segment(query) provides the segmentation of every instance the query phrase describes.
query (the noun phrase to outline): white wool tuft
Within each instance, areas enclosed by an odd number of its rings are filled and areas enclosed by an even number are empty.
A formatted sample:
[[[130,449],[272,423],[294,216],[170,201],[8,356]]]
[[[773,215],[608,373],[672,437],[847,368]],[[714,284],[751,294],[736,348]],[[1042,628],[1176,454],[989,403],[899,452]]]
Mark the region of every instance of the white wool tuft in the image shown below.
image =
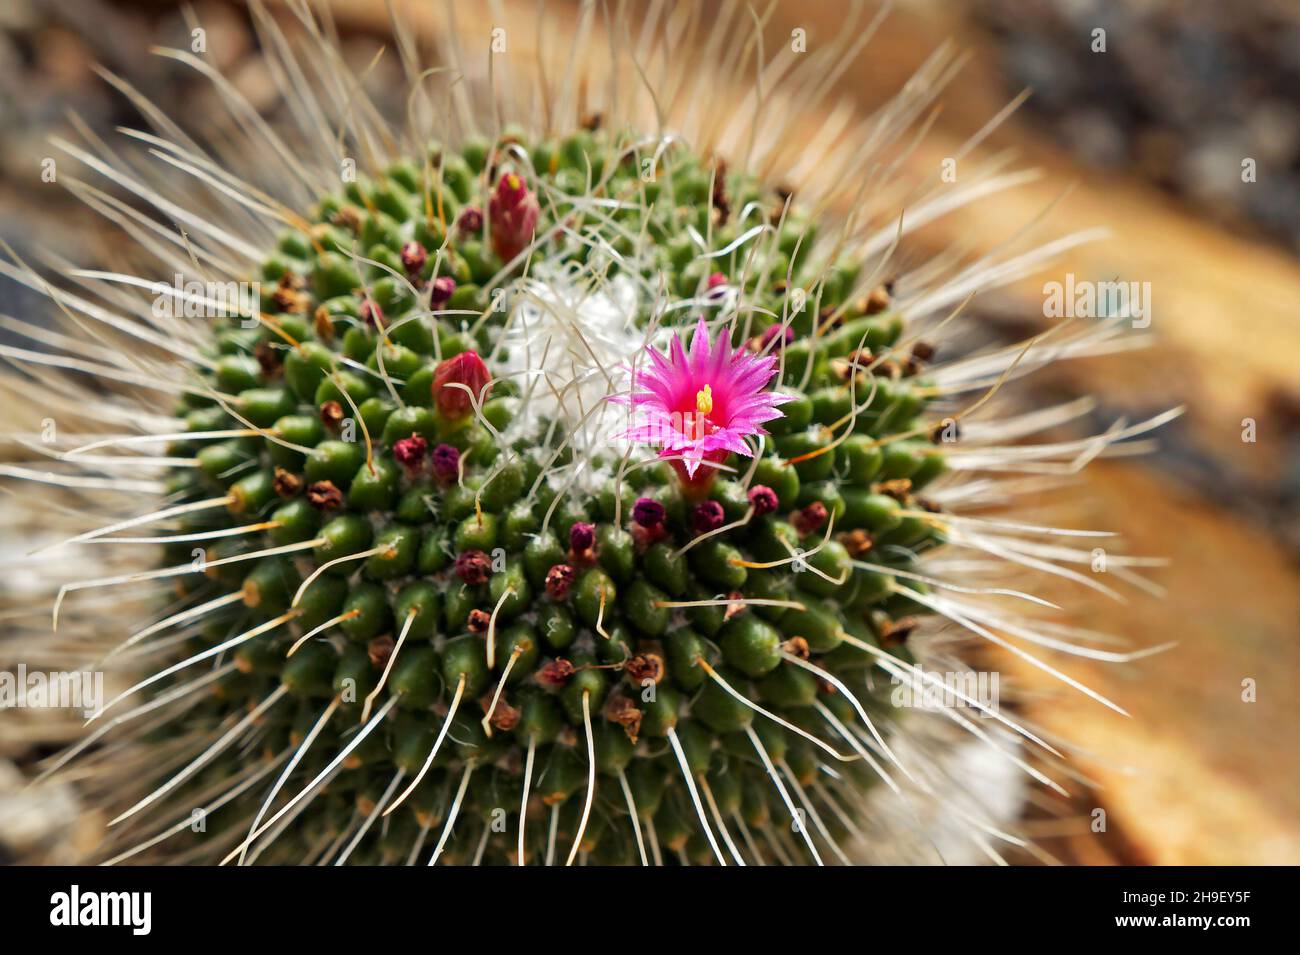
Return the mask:
[[[538,436],[544,421],[558,421],[553,445],[569,437],[576,461],[587,461],[584,472],[591,474],[591,457],[611,451],[621,453],[624,447],[615,437],[630,423],[626,407],[605,400],[611,395],[629,392],[630,366],[647,341],[636,321],[640,299],[637,284],[626,276],[617,276],[593,290],[583,286],[567,275],[559,274],[525,282],[514,296],[502,367],[530,397],[522,402],[507,438]]]

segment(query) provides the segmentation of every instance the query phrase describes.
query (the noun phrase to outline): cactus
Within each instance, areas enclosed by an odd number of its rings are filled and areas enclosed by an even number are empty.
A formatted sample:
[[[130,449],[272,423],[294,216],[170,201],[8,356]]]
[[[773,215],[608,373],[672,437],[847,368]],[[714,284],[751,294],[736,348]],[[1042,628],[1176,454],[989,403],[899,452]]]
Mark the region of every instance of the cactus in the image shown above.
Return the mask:
[[[885,250],[815,211],[828,193],[779,181],[608,118],[555,135],[514,124],[497,134],[453,134],[388,157],[296,209],[234,180],[223,184],[288,225],[236,279],[261,282],[253,307],[227,308],[200,328],[125,318],[93,367],[121,395],[97,400],[116,427],[61,456],[73,465],[93,448],[159,472],[157,503],[75,535],[82,546],[163,521],[155,568],[63,585],[54,607],[61,634],[86,624],[81,589],[174,582],[169,603],[153,594],[155,622],[109,644],[133,677],[52,773],[110,740],[140,756],[133,783],[106,787],[102,797],[123,837],[105,857],[173,860],[608,864],[850,861],[859,857],[874,788],[913,776],[894,746],[919,716],[890,705],[891,682],[920,680],[936,617],[988,638],[1017,620],[943,594],[996,590],[929,569],[955,543],[1033,567],[1025,527],[960,517],[972,469],[998,470],[1002,436],[1036,429],[985,424],[983,443],[960,440],[960,425],[1025,357],[1018,351],[941,364],[946,326],[926,318],[961,302],[971,275],[908,288],[883,281]],[[177,403],[143,426],[166,457],[142,460],[120,410],[165,366],[160,392]],[[207,265],[251,255],[250,242],[198,225]],[[121,355],[123,330],[166,356],[138,369]],[[1114,323],[1069,338],[1059,352],[1098,350],[1114,337]],[[100,483],[117,508],[131,475],[110,461]],[[1057,445],[1014,460],[1067,460],[1088,446]],[[85,300],[50,291],[62,305],[102,322]],[[201,832],[185,825],[192,807],[204,808]],[[1069,410],[1043,415],[1040,426],[1068,421]],[[1033,268],[1031,256],[989,282]]]

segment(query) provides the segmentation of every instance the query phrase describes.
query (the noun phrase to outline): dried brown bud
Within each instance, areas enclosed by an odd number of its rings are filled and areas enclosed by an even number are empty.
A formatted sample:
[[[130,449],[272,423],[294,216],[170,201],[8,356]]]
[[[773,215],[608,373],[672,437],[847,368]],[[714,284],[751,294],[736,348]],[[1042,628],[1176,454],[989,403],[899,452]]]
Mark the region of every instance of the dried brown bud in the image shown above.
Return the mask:
[[[277,467],[274,472],[273,485],[275,492],[279,497],[288,499],[294,497],[302,490],[303,480],[299,475],[289,472],[283,468]]]
[[[715,165],[712,194],[711,199],[713,208],[718,212],[717,221],[724,223],[728,220],[731,210],[731,205],[726,189],[727,165],[724,159],[718,158]]]
[[[878,286],[867,296],[863,310],[865,314],[871,315],[877,314],[885,310],[890,306],[891,298],[887,285]]]
[[[934,425],[930,432],[929,438],[932,444],[950,443],[960,440],[962,434],[960,423],[954,418],[946,418]]]
[[[537,672],[536,680],[543,685],[560,687],[566,685],[568,681],[576,671],[572,663],[564,658],[557,658],[542,666]]]
[[[876,492],[890,497],[901,503],[907,503],[912,485],[910,479],[904,478],[899,478],[880,482],[876,486]]]
[[[316,336],[322,343],[329,344],[334,339],[334,330],[333,321],[327,306],[321,305],[315,310],[313,325]]]
[[[665,672],[664,662],[661,656],[656,653],[648,652],[635,655],[625,662],[624,669],[630,679],[639,684],[644,685],[644,681],[649,680],[657,685],[663,677]]]
[[[344,228],[354,233],[358,232],[362,225],[360,210],[353,206],[343,206],[330,217],[331,224]]]
[[[860,558],[872,549],[874,543],[870,533],[861,529],[856,529],[838,536],[840,540],[852,558]]]
[[[791,655],[804,660],[810,659],[810,647],[806,639],[801,636],[793,636],[782,645],[782,649]]]
[[[345,416],[342,406],[337,400],[328,400],[320,405],[319,412],[320,419],[327,428],[337,432]]]
[[[315,509],[328,511],[340,509],[344,502],[343,494],[331,481],[323,480],[314,483],[307,488],[307,500]]]
[[[898,620],[884,619],[879,621],[877,626],[881,646],[887,649],[902,645],[920,622],[915,617],[905,617]]]
[[[641,710],[626,696],[617,693],[611,695],[607,700],[603,710],[604,718],[622,727],[631,742],[636,744],[643,715]]]
[[[491,615],[485,611],[476,608],[470,611],[468,618],[468,629],[473,633],[484,633],[489,629],[491,622]]]
[[[367,645],[367,652],[371,665],[375,668],[381,668],[386,665],[394,649],[395,643],[391,635],[380,635],[371,639]]]
[[[521,716],[521,711],[508,703],[503,696],[498,698],[493,705],[493,692],[489,692],[480,699],[480,706],[494,728],[504,732],[514,729],[517,725]]]
[[[273,378],[279,375],[282,369],[282,356],[280,351],[268,341],[261,341],[255,346],[254,356],[258,363],[264,376],[268,378]]]
[[[302,292],[302,280],[296,273],[286,272],[279,279],[276,290],[272,294],[272,300],[277,310],[281,312],[294,313],[305,313],[310,306],[312,300],[310,296]]]

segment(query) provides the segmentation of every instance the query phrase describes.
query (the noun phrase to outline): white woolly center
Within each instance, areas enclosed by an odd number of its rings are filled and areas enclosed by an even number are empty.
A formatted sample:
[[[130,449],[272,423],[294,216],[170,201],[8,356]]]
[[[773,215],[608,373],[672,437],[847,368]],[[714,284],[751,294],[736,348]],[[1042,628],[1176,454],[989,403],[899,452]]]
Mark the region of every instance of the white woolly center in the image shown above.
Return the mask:
[[[610,394],[628,394],[631,364],[645,343],[644,332],[635,325],[640,297],[636,281],[622,274],[591,290],[562,273],[526,282],[516,293],[503,346],[509,351],[501,367],[518,383],[528,399],[521,402],[506,438],[541,438],[546,421],[558,421],[551,443],[554,447],[567,438],[574,453],[575,468],[580,468],[579,482],[584,485],[593,474],[593,456],[620,450],[614,436],[630,425],[628,408],[605,400]]]

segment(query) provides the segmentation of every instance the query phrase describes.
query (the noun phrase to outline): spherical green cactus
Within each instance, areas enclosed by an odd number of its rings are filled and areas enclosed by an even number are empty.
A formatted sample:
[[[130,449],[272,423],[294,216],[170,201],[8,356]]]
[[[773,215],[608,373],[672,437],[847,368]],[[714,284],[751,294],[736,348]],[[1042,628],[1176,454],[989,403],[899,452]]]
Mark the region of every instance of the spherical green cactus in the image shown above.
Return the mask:
[[[772,189],[680,149],[666,156],[678,205],[663,202],[660,170],[647,178],[632,137],[583,132],[558,140],[533,140],[517,129],[496,142],[438,146],[320,199],[313,222],[284,235],[264,265],[260,314],[219,321],[201,375],[175,412],[194,436],[172,442],[169,455],[198,461],[169,481],[175,498],[216,503],[185,515],[184,527],[207,543],[205,574],[183,578],[182,593],[197,600],[241,599],[194,638],[197,653],[222,643],[236,665],[214,684],[215,700],[189,719],[212,733],[255,706],[271,751],[305,744],[328,802],[307,786],[247,834],[254,837],[295,813],[278,845],[300,849],[338,825],[336,804],[366,806],[403,832],[450,831],[461,814],[483,830],[480,842],[436,840],[440,859],[516,862],[585,852],[594,862],[632,864],[654,857],[734,860],[739,830],[787,817],[814,859],[813,826],[843,840],[845,824],[822,817],[807,796],[823,759],[861,788],[876,779],[849,724],[888,707],[843,683],[879,649],[907,662],[906,642],[889,640],[927,585],[897,577],[943,541],[942,520],[918,493],[944,470],[943,451],[931,441],[924,348],[909,340],[884,288],[855,289],[859,272],[848,260],[828,266],[796,255],[807,221]],[[529,255],[539,272],[621,288],[659,281],[687,306],[685,330],[647,307],[571,336],[644,335],[646,348],[595,407],[585,407],[560,354],[536,371],[526,353],[554,321],[530,303]],[[577,232],[570,225],[588,168],[619,208]],[[707,257],[681,241],[684,216],[729,254]],[[390,861],[410,848],[379,840],[356,857]],[[219,758],[196,771],[196,782],[230,775],[236,762]],[[167,544],[169,563],[188,563],[194,539]],[[147,688],[163,695],[192,676],[181,669]],[[544,414],[533,406],[539,386],[560,393]]]
[[[982,523],[954,512],[1000,500],[1004,489],[967,480],[979,470],[998,472],[1005,441],[1069,420],[1071,411],[989,425],[967,459],[958,423],[995,393],[1025,355],[1002,349],[939,365],[947,322],[934,320],[984,281],[1004,281],[1033,267],[1034,255],[979,273],[915,275],[900,295],[888,235],[855,232],[830,201],[859,193],[795,164],[753,163],[734,135],[694,147],[667,133],[647,138],[633,113],[580,123],[480,124],[494,132],[417,136],[381,157],[368,110],[339,105],[365,162],[318,174],[310,201],[291,204],[301,182],[283,183],[283,200],[183,161],[205,186],[276,223],[258,243],[194,218],[203,263],[260,284],[255,295],[184,325],[173,313],[113,324],[82,299],[48,293],[115,333],[91,367],[55,359],[70,377],[91,370],[111,388],[148,392],[138,424],[164,456],[115,459],[157,476],[149,507],[138,507],[138,474],[112,467],[82,486],[111,496],[119,516],[79,530],[71,544],[111,543],[129,528],[163,522],[152,565],[61,586],[54,611],[100,637],[131,682],[98,709],[88,735],[48,771],[95,752],[131,754],[101,797],[119,834],[103,857],[243,862],[721,864],[858,860],[876,786],[935,794],[893,749],[915,716],[890,698],[900,683],[921,686],[933,653],[915,645],[933,614],[991,640],[990,627],[1015,623],[948,593],[1026,596],[932,569],[952,541],[1025,567],[1051,562],[1015,537],[1054,529]],[[127,637],[74,593],[94,586],[176,585],[143,594],[154,620]],[[134,414],[115,398],[97,403],[109,436],[62,453],[66,463],[131,448],[143,435],[118,433]],[[1060,353],[1101,348],[1114,329],[1068,336]],[[1071,459],[1083,451],[1067,442],[1013,461]],[[1049,746],[986,704],[1009,737]],[[153,351],[137,368],[120,338],[135,335]],[[187,816],[175,825],[159,811],[180,793]],[[805,169],[809,183],[782,181],[780,169]],[[166,213],[161,192],[139,192]],[[48,399],[69,414],[66,390]]]

